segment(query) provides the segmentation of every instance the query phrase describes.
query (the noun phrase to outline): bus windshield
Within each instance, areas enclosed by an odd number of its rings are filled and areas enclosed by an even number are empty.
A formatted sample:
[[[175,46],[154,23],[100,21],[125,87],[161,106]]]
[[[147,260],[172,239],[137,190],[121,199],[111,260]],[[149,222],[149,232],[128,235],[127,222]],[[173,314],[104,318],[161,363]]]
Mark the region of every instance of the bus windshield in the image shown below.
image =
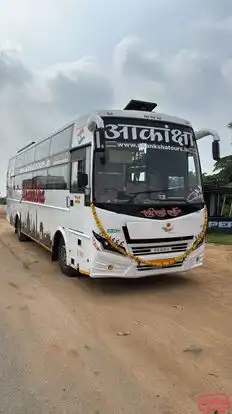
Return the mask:
[[[118,120],[114,119],[105,120],[105,129],[106,149],[104,153],[95,152],[94,173],[94,194],[95,202],[100,203],[133,204],[153,204],[165,202],[195,203],[203,202],[200,168],[198,152],[192,128],[184,125],[170,124],[148,120],[122,118]]]

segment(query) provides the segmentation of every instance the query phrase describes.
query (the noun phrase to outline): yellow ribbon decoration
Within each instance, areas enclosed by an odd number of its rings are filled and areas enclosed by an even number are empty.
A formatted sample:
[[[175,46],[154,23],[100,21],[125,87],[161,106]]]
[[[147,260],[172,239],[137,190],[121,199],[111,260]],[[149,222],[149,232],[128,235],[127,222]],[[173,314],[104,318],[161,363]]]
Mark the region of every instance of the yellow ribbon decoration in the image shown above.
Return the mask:
[[[90,205],[95,222],[99,230],[102,235],[109,243],[113,248],[123,255],[135,261],[139,264],[147,265],[157,267],[167,267],[171,265],[183,261],[191,253],[195,250],[204,237],[207,229],[208,215],[207,209],[205,206],[205,211],[204,224],[202,230],[199,234],[191,247],[187,249],[185,253],[179,256],[172,258],[167,259],[151,260],[146,260],[134,255],[130,252],[126,252],[122,247],[117,244],[105,230],[100,219],[97,214],[95,206],[92,202]]]

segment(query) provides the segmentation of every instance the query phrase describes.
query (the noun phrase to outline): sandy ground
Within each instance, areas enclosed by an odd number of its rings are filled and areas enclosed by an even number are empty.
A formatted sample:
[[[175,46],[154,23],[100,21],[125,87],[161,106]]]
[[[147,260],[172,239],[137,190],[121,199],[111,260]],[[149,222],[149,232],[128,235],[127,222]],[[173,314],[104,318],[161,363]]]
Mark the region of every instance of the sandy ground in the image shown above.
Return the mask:
[[[0,261],[1,265],[0,282],[0,412],[6,414],[35,414],[43,413],[72,414],[149,413],[172,414],[199,413],[197,398],[202,393],[225,392],[232,396],[232,288],[231,247],[213,246],[207,247],[205,267],[186,274],[135,280],[92,280],[85,277],[81,279],[69,279],[61,274],[56,263],[50,264],[48,253],[32,242],[19,243],[1,213],[0,220]],[[129,332],[128,336],[119,336],[120,332]]]

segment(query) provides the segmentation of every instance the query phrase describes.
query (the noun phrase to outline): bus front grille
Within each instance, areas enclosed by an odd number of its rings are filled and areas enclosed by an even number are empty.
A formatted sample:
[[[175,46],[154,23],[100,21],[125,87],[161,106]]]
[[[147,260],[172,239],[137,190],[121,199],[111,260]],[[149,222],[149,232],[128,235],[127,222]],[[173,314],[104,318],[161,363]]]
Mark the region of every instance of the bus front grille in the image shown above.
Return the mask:
[[[188,242],[184,242],[180,243],[170,243],[156,244],[152,244],[140,246],[136,245],[137,246],[130,246],[131,250],[134,255],[143,255],[141,256],[148,255],[153,255],[162,254],[175,253],[184,252],[187,250],[188,246]]]
[[[164,269],[177,268],[182,266],[184,261],[183,259],[182,261],[181,261],[177,263],[166,266],[165,267],[159,266],[146,265],[140,264],[137,265],[137,269],[139,272],[141,271],[154,270],[152,271],[159,269]]]

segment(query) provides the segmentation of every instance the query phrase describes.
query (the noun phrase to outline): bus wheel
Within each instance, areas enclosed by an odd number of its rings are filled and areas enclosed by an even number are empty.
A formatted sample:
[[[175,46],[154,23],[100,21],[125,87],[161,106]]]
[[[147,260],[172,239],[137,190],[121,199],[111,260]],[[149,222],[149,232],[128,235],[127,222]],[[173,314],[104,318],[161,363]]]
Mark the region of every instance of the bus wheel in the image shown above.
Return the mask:
[[[16,231],[17,237],[20,242],[23,242],[28,240],[28,237],[24,234],[21,232],[21,223],[20,219],[18,219],[16,225]]]
[[[58,249],[58,259],[60,267],[61,270],[64,275],[71,277],[75,277],[77,276],[77,272],[74,269],[67,265],[67,256],[65,243],[63,238],[61,238]]]

